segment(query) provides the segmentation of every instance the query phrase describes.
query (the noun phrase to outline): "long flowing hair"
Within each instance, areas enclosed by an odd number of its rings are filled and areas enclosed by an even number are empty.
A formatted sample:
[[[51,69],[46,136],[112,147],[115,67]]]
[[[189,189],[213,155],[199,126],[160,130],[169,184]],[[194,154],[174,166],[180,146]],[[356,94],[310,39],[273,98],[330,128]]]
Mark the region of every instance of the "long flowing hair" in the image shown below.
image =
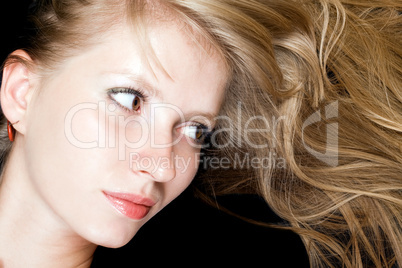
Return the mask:
[[[398,0],[169,0],[162,1],[130,0],[36,0],[37,12],[33,18],[37,29],[25,49],[34,61],[36,70],[44,77],[51,74],[65,58],[81,52],[86,45],[95,44],[100,35],[124,19],[132,21],[140,37],[148,15],[161,6],[174,13],[188,28],[196,41],[200,36],[224,56],[231,74],[215,135],[211,137],[212,148],[204,150],[206,155],[230,158],[232,167],[224,170],[210,169],[200,173],[198,180],[208,181],[215,194],[246,190],[259,193],[277,214],[290,223],[289,227],[301,236],[309,254],[312,267],[394,267],[402,264],[402,67],[402,2]],[[253,159],[264,159],[269,155],[284,159],[285,165],[262,165],[245,170],[236,168],[236,159],[245,155]],[[3,115],[0,127],[0,146],[2,163],[6,161],[11,146],[7,139],[6,120]],[[6,65],[17,61],[28,64],[25,60],[11,55],[6,61]],[[245,132],[244,121],[252,131]]]

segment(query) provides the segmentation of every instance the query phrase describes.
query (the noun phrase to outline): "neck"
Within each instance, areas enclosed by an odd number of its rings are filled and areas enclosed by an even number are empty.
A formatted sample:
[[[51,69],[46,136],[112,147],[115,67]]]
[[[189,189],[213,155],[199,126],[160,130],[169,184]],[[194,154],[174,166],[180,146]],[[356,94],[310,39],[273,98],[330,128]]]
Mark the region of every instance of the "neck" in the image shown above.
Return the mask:
[[[16,163],[11,156],[3,173],[0,188],[0,267],[89,267],[91,263],[96,246],[81,237],[71,230],[71,228],[53,213],[50,208],[46,207],[40,197],[36,198],[34,196],[39,194],[30,190],[35,186],[29,185],[29,180],[23,179],[25,175],[22,166],[13,166],[12,163]]]

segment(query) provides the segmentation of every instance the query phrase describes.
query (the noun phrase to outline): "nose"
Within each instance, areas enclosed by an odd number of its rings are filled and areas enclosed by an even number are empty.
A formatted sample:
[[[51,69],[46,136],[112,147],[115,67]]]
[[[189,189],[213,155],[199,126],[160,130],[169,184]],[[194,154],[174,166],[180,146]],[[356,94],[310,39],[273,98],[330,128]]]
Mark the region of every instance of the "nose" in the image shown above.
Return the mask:
[[[158,143],[157,143],[151,139],[148,144],[135,153],[137,156],[135,160],[136,164],[132,166],[134,172],[137,172],[149,174],[152,179],[158,182],[166,183],[170,181],[176,177],[176,167],[174,149],[172,143],[172,135],[158,135]]]

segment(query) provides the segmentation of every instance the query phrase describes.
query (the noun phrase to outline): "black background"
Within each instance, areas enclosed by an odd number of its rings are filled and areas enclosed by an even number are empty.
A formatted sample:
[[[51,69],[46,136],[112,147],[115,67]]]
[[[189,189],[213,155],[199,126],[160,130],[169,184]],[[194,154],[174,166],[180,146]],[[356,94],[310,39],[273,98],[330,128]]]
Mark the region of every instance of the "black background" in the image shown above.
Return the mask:
[[[145,225],[128,245],[119,249],[108,249],[100,247],[96,251],[92,267],[141,267],[145,266],[154,267],[162,265],[183,267],[222,266],[273,267],[309,267],[305,250],[299,237],[291,232],[256,226],[229,215],[194,198],[191,187]],[[0,21],[1,38],[0,59],[1,63],[9,53],[16,49],[24,46],[24,34],[30,27],[26,22],[30,0],[6,0],[0,2],[1,23]],[[267,222],[276,222],[280,221],[265,204],[262,200],[255,196],[249,195],[231,195],[217,199],[219,203],[241,215],[250,217]]]

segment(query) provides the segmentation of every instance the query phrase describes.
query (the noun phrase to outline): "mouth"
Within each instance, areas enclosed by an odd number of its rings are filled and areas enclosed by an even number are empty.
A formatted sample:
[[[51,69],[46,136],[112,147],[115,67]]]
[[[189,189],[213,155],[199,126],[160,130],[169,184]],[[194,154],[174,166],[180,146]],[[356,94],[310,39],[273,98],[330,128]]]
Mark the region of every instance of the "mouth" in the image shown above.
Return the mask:
[[[112,206],[116,210],[123,215],[131,219],[140,220],[146,217],[149,212],[151,208],[156,203],[152,199],[148,198],[138,195],[126,193],[122,193],[110,192],[102,191]]]

